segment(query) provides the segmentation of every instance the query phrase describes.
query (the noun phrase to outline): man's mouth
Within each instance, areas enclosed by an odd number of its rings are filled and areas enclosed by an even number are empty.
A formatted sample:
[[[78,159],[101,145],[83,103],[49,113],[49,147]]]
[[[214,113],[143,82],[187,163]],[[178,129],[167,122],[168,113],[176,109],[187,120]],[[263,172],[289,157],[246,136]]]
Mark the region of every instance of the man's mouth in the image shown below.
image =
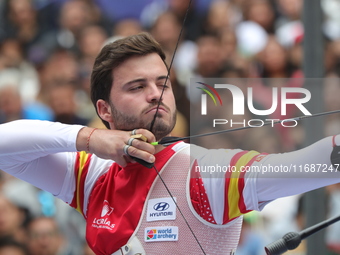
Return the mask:
[[[154,113],[152,114],[156,113],[157,109],[157,107],[154,107],[150,109],[145,112],[145,114],[152,113]],[[167,113],[167,110],[161,106],[158,108],[158,112],[163,112]]]

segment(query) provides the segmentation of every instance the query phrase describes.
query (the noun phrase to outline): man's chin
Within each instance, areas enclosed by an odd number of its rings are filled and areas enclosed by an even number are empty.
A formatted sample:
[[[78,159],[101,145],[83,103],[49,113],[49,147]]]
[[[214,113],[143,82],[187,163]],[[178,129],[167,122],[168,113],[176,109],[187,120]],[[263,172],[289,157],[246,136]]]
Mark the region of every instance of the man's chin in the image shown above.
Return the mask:
[[[173,129],[175,124],[171,125],[168,123],[163,122],[165,121],[161,121],[157,122],[157,120],[154,125],[153,130],[147,129],[150,130],[155,136],[157,141],[158,141],[164,137],[169,135]]]

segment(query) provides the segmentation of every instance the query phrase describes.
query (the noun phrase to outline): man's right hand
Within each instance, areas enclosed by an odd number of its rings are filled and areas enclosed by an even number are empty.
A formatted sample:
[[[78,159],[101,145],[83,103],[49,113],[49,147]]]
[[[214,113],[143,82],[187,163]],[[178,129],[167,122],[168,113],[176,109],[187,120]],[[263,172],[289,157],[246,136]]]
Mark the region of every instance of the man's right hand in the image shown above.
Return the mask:
[[[149,131],[145,129],[137,129],[135,134],[140,134],[144,135],[147,139],[146,143],[140,139],[134,139],[131,145],[127,151],[129,155],[125,154],[124,149],[128,142],[131,136],[131,131],[110,130],[102,129],[98,129],[93,132],[93,128],[85,127],[78,132],[76,147],[78,151],[88,151],[96,155],[101,158],[114,160],[118,164],[125,168],[128,162],[133,162],[132,157],[139,158],[147,162],[152,163],[155,161],[154,152],[155,154],[155,147],[149,143],[157,141],[156,140],[153,134]]]

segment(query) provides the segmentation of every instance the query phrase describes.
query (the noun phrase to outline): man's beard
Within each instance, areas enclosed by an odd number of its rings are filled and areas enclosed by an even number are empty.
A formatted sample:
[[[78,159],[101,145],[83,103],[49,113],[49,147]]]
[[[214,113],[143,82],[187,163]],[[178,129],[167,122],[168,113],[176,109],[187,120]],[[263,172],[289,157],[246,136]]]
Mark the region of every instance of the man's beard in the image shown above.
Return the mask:
[[[125,115],[118,111],[110,101],[110,104],[113,120],[115,127],[115,129],[120,130],[129,131],[134,129],[138,129],[140,128],[149,130],[153,133],[157,141],[166,136],[172,131],[176,123],[176,111],[174,112],[169,124],[168,124],[161,118],[163,114],[158,112],[155,121],[152,132],[150,129],[152,120],[147,122],[144,120],[135,116],[129,116]],[[158,105],[149,106],[150,108]],[[161,106],[165,106],[162,103]]]

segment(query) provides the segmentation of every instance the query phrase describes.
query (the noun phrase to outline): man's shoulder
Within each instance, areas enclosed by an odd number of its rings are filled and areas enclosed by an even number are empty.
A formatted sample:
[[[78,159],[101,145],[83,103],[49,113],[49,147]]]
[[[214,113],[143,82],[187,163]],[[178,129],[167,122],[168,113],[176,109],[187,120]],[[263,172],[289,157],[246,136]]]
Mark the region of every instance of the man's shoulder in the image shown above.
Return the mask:
[[[90,178],[91,182],[95,182],[99,177],[106,173],[111,169],[116,169],[118,170],[119,165],[112,160],[103,159],[99,157],[94,154],[90,154],[85,152],[78,152],[75,161],[75,167],[76,175],[79,176],[79,174],[83,176],[88,180],[89,180]]]
[[[189,146],[190,150],[190,154],[195,158],[200,158],[208,156],[208,155],[216,157],[223,157],[236,155],[236,154],[244,151],[245,150],[238,149],[218,148],[206,148],[202,146],[194,144],[186,144]]]

